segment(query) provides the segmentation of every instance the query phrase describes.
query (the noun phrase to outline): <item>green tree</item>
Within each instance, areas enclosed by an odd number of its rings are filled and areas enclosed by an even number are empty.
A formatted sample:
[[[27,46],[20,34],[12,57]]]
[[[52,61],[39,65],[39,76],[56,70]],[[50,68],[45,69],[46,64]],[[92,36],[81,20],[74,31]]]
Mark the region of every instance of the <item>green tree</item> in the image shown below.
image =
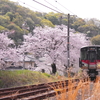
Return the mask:
[[[86,23],[82,18],[78,18],[74,23],[73,21],[72,28],[73,28],[77,31],[78,31],[78,27],[86,24]]]
[[[32,32],[35,27],[35,23],[34,22],[31,18],[27,18],[26,21],[28,28],[29,26],[29,31]]]
[[[42,18],[44,18],[42,17],[46,14],[45,13],[37,12],[36,10],[35,15]]]
[[[5,31],[9,30],[8,29],[2,26],[0,26],[0,32]]]
[[[0,15],[0,25],[4,27],[7,27],[8,23],[9,25],[10,19],[8,16],[4,16]]]
[[[10,33],[9,38],[10,38],[14,40],[17,45],[18,43],[19,38],[22,42],[23,38],[23,31],[20,27],[13,23],[12,23],[8,25],[8,29],[11,31],[12,30],[15,32],[11,34]]]
[[[8,4],[3,5],[1,6],[2,14],[3,15],[4,15],[8,12],[10,12],[11,8]]]
[[[62,24],[67,25],[68,25],[68,19],[62,19]]]
[[[17,26],[22,27],[22,24],[24,21],[23,17],[18,13],[15,14],[15,19],[14,17],[13,21]]]
[[[1,13],[0,14],[3,15],[4,15],[8,12],[10,12],[15,13],[17,8],[18,8],[18,5],[20,5],[16,2],[11,1],[7,0],[0,0],[0,11]]]
[[[16,12],[19,13],[20,16],[23,16],[24,20],[27,16],[27,13],[30,11],[27,11],[27,8],[20,6],[18,6]]]
[[[51,21],[47,20],[48,19],[43,19],[41,22],[42,25],[45,26],[54,27],[54,26]]]
[[[35,24],[35,26],[40,26],[41,24],[41,18],[37,16],[36,16],[34,12],[31,11],[26,14],[28,14],[28,18],[29,16],[33,21]]]
[[[88,37],[92,37],[97,35],[100,34],[100,30],[99,27],[95,26],[97,25],[90,24],[86,24],[82,26],[80,26],[78,27],[78,31],[81,32],[86,33]]]
[[[98,36],[94,36],[91,40],[92,44],[99,45],[100,45],[100,35],[96,35]]]
[[[11,12],[7,12],[6,15],[7,16],[9,16],[11,22],[13,20],[14,16],[15,15]]]
[[[48,20],[50,20],[54,25],[58,25],[59,23],[59,21],[55,13],[51,12],[49,13],[45,16]]]

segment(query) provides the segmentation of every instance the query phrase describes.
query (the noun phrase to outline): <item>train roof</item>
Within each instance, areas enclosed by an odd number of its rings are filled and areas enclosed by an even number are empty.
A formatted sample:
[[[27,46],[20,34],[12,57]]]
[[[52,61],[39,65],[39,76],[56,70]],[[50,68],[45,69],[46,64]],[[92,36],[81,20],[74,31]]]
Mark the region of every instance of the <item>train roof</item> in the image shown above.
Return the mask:
[[[84,48],[95,47],[100,47],[100,45],[93,45],[89,46],[84,46],[80,48]]]

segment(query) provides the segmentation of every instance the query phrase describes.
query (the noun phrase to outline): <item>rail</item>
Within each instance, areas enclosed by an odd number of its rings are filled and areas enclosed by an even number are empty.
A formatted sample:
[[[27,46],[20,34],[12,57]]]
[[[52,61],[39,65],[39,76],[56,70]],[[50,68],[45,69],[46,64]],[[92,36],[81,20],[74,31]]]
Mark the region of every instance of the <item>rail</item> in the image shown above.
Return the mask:
[[[58,85],[62,83],[63,88],[65,84],[67,87],[68,85],[69,80],[65,80],[63,81],[52,82],[45,84],[47,83],[43,84],[33,85],[27,86],[23,86],[19,87],[11,88],[0,89],[0,100],[35,100],[46,99],[44,98],[55,96],[56,94],[53,88],[51,87],[53,86],[57,88],[58,88]],[[70,81],[74,82],[78,82],[81,80],[79,79],[74,79]],[[89,79],[83,79],[83,81],[87,81]]]

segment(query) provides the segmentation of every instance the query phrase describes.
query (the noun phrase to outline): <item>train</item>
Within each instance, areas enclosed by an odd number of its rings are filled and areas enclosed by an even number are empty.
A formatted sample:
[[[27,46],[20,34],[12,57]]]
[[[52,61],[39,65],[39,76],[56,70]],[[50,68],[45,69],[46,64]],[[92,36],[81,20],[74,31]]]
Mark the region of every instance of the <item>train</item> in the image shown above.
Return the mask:
[[[99,75],[100,69],[100,45],[93,45],[89,46],[85,46],[81,48],[80,47],[80,51],[79,66],[80,68],[86,71],[91,80],[95,80],[97,75]]]

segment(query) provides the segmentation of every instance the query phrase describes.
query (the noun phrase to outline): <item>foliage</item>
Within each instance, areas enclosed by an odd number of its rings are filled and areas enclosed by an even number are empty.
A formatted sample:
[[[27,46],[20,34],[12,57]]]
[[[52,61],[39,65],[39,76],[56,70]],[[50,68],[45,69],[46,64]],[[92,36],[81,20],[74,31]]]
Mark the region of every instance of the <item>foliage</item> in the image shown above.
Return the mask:
[[[26,26],[30,28],[28,29],[30,33],[31,32],[32,32],[35,27],[35,23],[31,18],[27,18],[26,21],[26,22],[28,26]]]
[[[12,21],[14,23],[21,28],[22,26],[22,24],[24,21],[23,17],[18,13],[15,13],[15,15]]]
[[[10,20],[9,18],[10,17],[0,15],[0,25],[4,27],[7,27],[7,23],[8,25]]]
[[[7,31],[8,29],[0,25],[0,32],[3,32],[4,30]]]
[[[13,20],[14,16],[15,15],[11,12],[7,12],[6,15],[7,16],[9,16],[11,22]]]
[[[72,28],[73,28],[77,31],[79,30],[77,30],[79,26],[85,25],[85,21],[81,18],[79,18],[72,24]]]
[[[99,45],[100,45],[100,35],[97,35],[95,36],[91,39],[92,43],[92,44]]]
[[[92,37],[97,35],[100,34],[100,29],[96,26],[92,24],[84,24],[86,25],[80,26],[78,28],[79,31],[84,33],[87,34],[88,37]]]
[[[8,0],[0,0],[0,25],[2,26],[1,31],[2,29],[5,30],[10,30],[8,26],[9,24],[13,23],[17,25],[18,27],[22,29],[23,27],[22,28],[23,23],[25,23],[26,22],[28,27],[28,31],[24,33],[30,32],[34,32],[32,31],[36,28],[34,27],[40,26],[44,27],[45,25],[50,27],[54,27],[56,25],[60,25],[62,24],[67,25],[68,23],[68,15],[66,14],[55,13],[53,12],[47,13],[35,12],[27,8],[20,6],[17,2],[13,2]],[[73,15],[71,15],[70,18],[70,27],[75,29],[75,30],[80,32],[83,33],[87,34],[87,36],[92,37],[97,35],[100,34],[100,21],[96,19],[86,19],[78,18],[77,16]],[[23,41],[22,37],[20,38],[19,39],[19,35],[14,35],[16,36],[13,36],[14,41],[21,39],[21,41]],[[22,36],[22,31],[18,29],[17,34],[21,34]],[[23,34],[27,29],[27,26],[25,30],[24,28]],[[90,31],[90,32],[88,35],[87,32]],[[4,29],[5,28],[7,29]]]
[[[41,22],[42,25],[45,26],[54,27],[54,26],[51,21],[47,20],[48,19],[43,19]]]
[[[51,12],[46,15],[44,16],[49,20],[55,25],[59,25],[59,23],[58,19],[55,14],[56,13]]]
[[[8,35],[9,37],[15,41],[15,43],[18,43],[18,39],[21,39],[22,41],[23,37],[23,31],[20,27],[13,23],[12,23],[8,25],[9,30],[13,30],[15,32],[13,33]]]
[[[35,26],[40,26],[41,24],[41,18],[35,15],[35,13],[29,9],[21,6],[15,2],[14,2],[7,0],[1,0],[0,3],[0,24],[2,27],[0,28],[2,32],[2,30],[7,30],[4,28],[8,28],[6,29],[11,31],[13,29],[15,32],[16,33],[11,36],[8,37],[12,38],[16,43],[17,41],[17,40],[21,39],[21,41],[23,40],[22,36],[23,36],[24,31],[27,31],[24,33],[32,32]],[[27,22],[27,24],[29,28],[28,29],[30,30],[27,30],[27,28],[22,31],[23,26],[22,28],[23,23],[24,23]],[[12,24],[13,22],[13,26]]]
[[[68,25],[68,19],[62,19],[62,24],[67,25]]]

